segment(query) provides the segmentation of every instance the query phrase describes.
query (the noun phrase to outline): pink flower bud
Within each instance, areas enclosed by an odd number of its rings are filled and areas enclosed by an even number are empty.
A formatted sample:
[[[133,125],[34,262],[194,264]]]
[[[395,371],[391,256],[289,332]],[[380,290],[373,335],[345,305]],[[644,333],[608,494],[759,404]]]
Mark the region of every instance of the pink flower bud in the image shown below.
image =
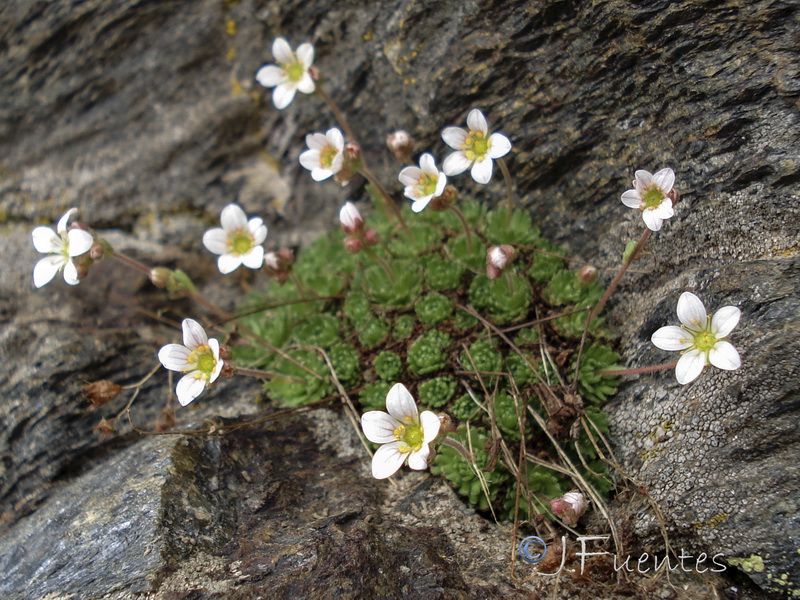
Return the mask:
[[[585,498],[581,492],[569,492],[560,498],[555,498],[550,501],[550,505],[553,512],[563,520],[566,525],[575,525],[588,506]]]
[[[340,222],[343,230],[346,234],[351,235],[357,234],[361,232],[364,226],[364,221],[360,213],[354,204],[350,202],[346,202],[340,211],[339,216]]]
[[[577,273],[577,276],[580,281],[585,284],[589,284],[593,283],[597,280],[598,276],[598,269],[591,265],[585,265],[579,269]]]
[[[363,244],[361,240],[357,238],[351,237],[346,237],[344,240],[344,245],[347,252],[351,254],[357,254],[362,250]]]
[[[369,245],[377,245],[379,241],[379,235],[373,228],[367,228],[364,233],[364,241]]]
[[[171,281],[173,277],[172,271],[164,267],[157,267],[150,270],[150,279],[154,286],[158,288],[166,288]]]
[[[495,246],[489,249],[487,253],[487,276],[493,279],[498,278],[509,264],[513,261],[516,256],[516,252],[512,246],[505,244],[501,246]]]
[[[409,162],[408,158],[413,151],[414,147],[414,142],[410,134],[404,130],[398,130],[389,134],[386,139],[387,146],[397,159],[402,161]]]

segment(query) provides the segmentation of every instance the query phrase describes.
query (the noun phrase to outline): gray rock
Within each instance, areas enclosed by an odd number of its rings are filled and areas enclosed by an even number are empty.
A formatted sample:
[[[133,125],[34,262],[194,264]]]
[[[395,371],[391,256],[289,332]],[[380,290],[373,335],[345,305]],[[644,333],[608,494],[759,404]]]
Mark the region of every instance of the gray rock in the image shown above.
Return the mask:
[[[173,468],[183,442],[141,440],[123,420],[117,437],[103,441],[90,432],[98,420],[121,409],[89,411],[79,398],[79,381],[107,377],[131,383],[147,374],[158,346],[175,335],[137,312],[137,302],[175,318],[198,313],[189,303],[171,303],[139,279],[103,263],[75,290],[56,282],[34,293],[29,272],[36,259],[28,238],[32,224],[55,222],[68,206],[79,206],[81,218],[102,230],[119,229],[114,242],[149,262],[182,266],[222,304],[238,296],[209,281],[213,263],[199,244],[200,234],[232,199],[268,219],[274,246],[303,243],[328,226],[342,201],[363,193],[357,181],[345,190],[313,183],[297,163],[304,133],[334,125],[320,99],[302,97],[280,114],[252,78],[276,35],[314,42],[328,90],[351,115],[371,164],[385,181],[393,181],[398,167],[382,149],[386,131],[402,126],[441,157],[440,127],[461,122],[469,108],[480,105],[515,145],[509,160],[519,198],[535,213],[545,233],[586,261],[613,271],[625,242],[641,235],[641,218],[618,202],[636,168],[674,167],[683,199],[662,231],[651,237],[651,252],[626,279],[610,307],[631,367],[671,360],[647,341],[657,327],[675,322],[674,305],[682,290],[697,292],[710,310],[736,303],[745,315],[731,338],[743,355],[744,367],[733,374],[709,370],[693,385],[680,388],[665,371],[625,383],[613,407],[614,439],[623,468],[648,488],[668,518],[673,544],[747,560],[738,566],[763,589],[790,596],[798,591],[797,449],[798,325],[797,223],[799,63],[797,53],[798,5],[790,2],[671,2],[417,3],[397,0],[369,4],[196,0],[192,3],[10,0],[0,8],[0,215],[4,264],[0,277],[0,394],[0,496],[5,594],[22,598],[51,593],[87,598],[150,589],[178,598],[204,581],[206,596],[255,597],[276,555],[298,576],[296,589],[276,578],[266,585],[287,593],[325,584],[317,567],[369,572],[376,594],[415,597],[405,566],[423,570],[425,593],[494,597],[513,592],[502,559],[481,562],[473,545],[500,548],[501,530],[461,537],[452,517],[425,531],[424,514],[403,523],[406,506],[384,515],[404,533],[392,540],[368,524],[381,488],[354,478],[355,462],[336,475],[359,490],[351,521],[330,520],[316,539],[307,516],[296,531],[271,533],[315,557],[315,564],[270,551],[267,538],[224,544],[233,531],[251,533],[264,526],[246,511],[223,515],[234,499],[205,500],[206,488],[183,497],[153,457],[165,451]],[[65,564],[42,558],[47,545],[24,540],[79,535],[82,507],[104,499],[84,497],[102,476],[119,482],[119,494],[136,479],[124,458],[139,456],[149,502],[171,501],[157,523],[145,512],[134,528],[159,557],[134,558],[120,541],[85,547]],[[208,467],[248,498],[268,491],[233,474],[267,443],[245,432],[228,438],[186,442],[198,470],[210,456],[231,461]],[[227,387],[220,386],[203,405],[181,413],[195,425],[216,412],[230,418],[248,410],[250,402],[223,403]],[[163,405],[166,380],[162,373],[145,387],[134,408],[136,423],[154,423]],[[113,548],[123,572],[104,574],[76,559]],[[500,182],[481,188],[460,177],[460,190],[496,203],[505,196]],[[308,500],[338,489],[303,473]],[[458,511],[440,488],[410,496]],[[318,469],[332,459],[306,441],[304,458]],[[97,535],[123,523],[97,507]],[[744,584],[713,583],[728,596],[745,598]],[[400,556],[396,563],[366,554],[378,546]],[[442,564],[449,545],[460,550],[459,565]],[[637,532],[648,537],[653,516],[643,511]],[[710,594],[709,586],[692,580],[694,598]],[[426,559],[419,567],[408,545],[418,543]],[[173,528],[193,544],[163,538]],[[254,385],[239,392],[249,400],[258,393]],[[244,276],[235,280],[237,291],[252,283]]]

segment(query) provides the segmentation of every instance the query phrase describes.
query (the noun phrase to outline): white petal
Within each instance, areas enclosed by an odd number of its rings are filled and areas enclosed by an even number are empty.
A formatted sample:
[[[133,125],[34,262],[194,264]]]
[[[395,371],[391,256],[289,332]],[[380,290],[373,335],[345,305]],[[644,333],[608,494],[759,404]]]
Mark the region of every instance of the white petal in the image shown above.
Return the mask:
[[[34,229],[32,233],[32,238],[35,249],[39,252],[44,254],[53,253],[60,253],[63,243],[62,238],[54,231],[50,227],[40,226]]]
[[[259,218],[252,218],[248,223],[248,229],[253,237],[253,243],[257,245],[262,244],[265,240],[267,236],[268,230],[267,226],[263,224],[263,220]]]
[[[673,351],[677,351],[687,349],[693,345],[693,338],[688,332],[680,327],[674,326],[666,326],[659,329],[651,335],[651,340],[654,345],[662,350]]]
[[[314,59],[314,48],[312,44],[308,43],[303,43],[298,46],[296,52],[296,56],[303,64],[306,68],[310,67],[313,63]]]
[[[382,444],[392,442],[397,440],[394,431],[402,424],[388,414],[382,411],[370,411],[362,415],[361,422],[362,430],[369,441]]]
[[[194,376],[196,371],[183,376],[179,381],[176,387],[176,393],[179,402],[182,406],[186,406],[202,393],[206,386],[205,380]]]
[[[701,331],[706,329],[707,325],[707,314],[703,304],[697,296],[690,292],[683,292],[679,299],[677,307],[677,315],[680,321],[687,327],[694,331]]]
[[[635,173],[635,178],[634,182],[637,190],[640,190],[649,185],[652,181],[652,174],[647,171],[643,170],[637,170]]]
[[[433,195],[435,197],[441,196],[447,184],[447,176],[443,172],[439,172],[438,176],[436,189]]]
[[[305,139],[307,145],[309,149],[316,150],[323,150],[328,144],[328,140],[324,133],[315,132],[307,135]]]
[[[450,154],[444,161],[442,169],[447,176],[454,176],[464,172],[472,165],[472,160],[471,162],[461,150]]]
[[[423,444],[420,450],[409,453],[408,462],[409,467],[414,470],[425,470],[428,466],[428,460],[430,456],[430,448],[428,444]]]
[[[242,263],[241,257],[237,255],[229,253],[220,255],[217,260],[218,270],[223,274],[228,274],[236,270]]]
[[[294,62],[294,54],[291,49],[291,48],[286,39],[279,37],[274,40],[272,50],[273,55],[277,62],[282,64]]]
[[[486,157],[481,161],[474,164],[471,170],[471,175],[475,181],[482,184],[486,184],[491,180],[493,168],[493,162],[491,158]]]
[[[297,90],[305,94],[312,94],[315,90],[315,83],[313,79],[309,73],[305,73],[299,81],[295,83]]]
[[[659,218],[656,214],[654,210],[650,209],[645,209],[642,213],[643,220],[648,228],[653,231],[659,231],[663,224],[663,219]]]
[[[241,231],[247,228],[247,217],[243,210],[236,204],[233,203],[226,206],[221,213],[221,222],[223,230],[227,232]]]
[[[442,132],[442,139],[447,145],[456,150],[462,150],[468,137],[468,132],[462,128],[451,126],[445,128]]]
[[[275,87],[286,81],[286,72],[278,66],[270,64],[262,67],[258,70],[255,76],[256,80],[264,87]]]
[[[421,155],[419,162],[420,169],[425,172],[432,174],[438,173],[435,162],[434,156],[429,153],[425,153]]]
[[[228,249],[228,234],[221,228],[212,228],[204,233],[202,240],[203,245],[211,252],[215,254],[224,254]]]
[[[469,113],[467,119],[467,124],[470,131],[480,132],[484,134],[488,133],[488,128],[486,120],[482,112],[478,109],[472,109]]]
[[[636,190],[628,190],[621,195],[621,200],[625,206],[636,209],[641,208],[642,204],[643,204],[640,193]]]
[[[299,159],[300,164],[305,168],[309,170],[312,170],[320,167],[320,160],[321,154],[319,149],[314,148],[305,151],[300,154]]]
[[[487,154],[490,158],[495,159],[505,156],[511,150],[511,141],[505,136],[499,133],[495,133],[490,136],[489,141],[490,145]]]
[[[418,185],[422,173],[421,169],[415,166],[409,166],[402,169],[398,176],[398,179],[405,187]]]
[[[739,322],[741,315],[741,311],[737,307],[731,306],[726,306],[718,310],[712,317],[711,332],[718,338],[724,338],[729,335]]]
[[[416,199],[413,203],[411,208],[414,213],[418,213],[422,211],[429,203],[433,196],[430,195],[420,199]],[[410,196],[407,192],[405,196]]]
[[[396,419],[404,423],[416,421],[418,413],[417,407],[413,397],[404,385],[400,383],[396,383],[390,390],[387,395],[386,402],[386,407],[389,414]]]
[[[674,184],[675,176],[673,170],[670,168],[665,168],[655,173],[652,178],[653,181],[664,194],[668,194],[671,190]]]
[[[660,205],[656,208],[650,209],[653,214],[658,218],[663,220],[670,218],[675,215],[674,214],[671,201],[668,199],[664,199]]]
[[[277,86],[273,91],[273,95],[272,97],[274,105],[278,110],[284,110],[292,101],[296,92],[296,84],[284,83]]]
[[[67,260],[64,266],[63,275],[65,282],[70,285],[78,285],[80,281],[75,263],[71,260]]]
[[[396,442],[388,443],[382,446],[378,449],[373,457],[372,464],[372,473],[374,478],[379,479],[385,479],[396,473],[406,459],[409,454],[400,452],[398,449],[406,443],[397,441]]]
[[[90,233],[84,230],[74,229],[67,232],[68,244],[68,252],[70,257],[76,257],[88,252],[94,243],[94,238]]]
[[[329,144],[335,148],[340,152],[344,149],[344,140],[343,136],[341,132],[338,128],[331,128],[325,133],[326,137]]]
[[[195,320],[187,318],[182,321],[183,342],[186,347],[192,351],[202,346],[208,345],[208,338],[202,326]]]
[[[60,269],[65,263],[64,257],[60,255],[51,255],[45,257],[38,261],[34,268],[33,275],[34,284],[36,288],[41,288],[52,280],[56,275]]]
[[[58,222],[57,227],[57,233],[66,233],[69,219],[73,214],[77,212],[77,208],[71,208],[64,214]]]
[[[342,169],[344,161],[342,152],[338,152],[334,157],[331,163],[330,169],[331,173],[336,174]]]
[[[702,371],[705,365],[705,355],[699,350],[691,350],[682,356],[679,360],[676,366],[676,376],[677,380],[680,384],[685,385],[697,378]]]
[[[437,415],[430,411],[423,411],[420,415],[420,423],[423,429],[424,443],[427,444],[433,441],[438,436],[441,422]]]
[[[311,170],[311,175],[313,180],[318,182],[327,179],[333,175],[333,173],[331,170],[318,167]]]
[[[191,351],[183,345],[173,343],[163,346],[158,353],[158,359],[165,368],[173,371],[184,372],[190,369],[192,365],[187,360],[191,353]]]
[[[208,342],[210,348],[216,361],[215,365],[214,370],[211,374],[208,380],[209,384],[214,382],[219,376],[224,365],[224,361],[220,360],[219,354],[220,350],[219,342],[215,338],[211,338]]]
[[[254,247],[246,254],[240,256],[241,263],[248,268],[253,269],[260,269],[263,263],[264,251],[262,246],[259,245]]]
[[[733,370],[738,369],[741,365],[741,359],[736,349],[728,341],[719,341],[714,345],[709,354],[709,360],[712,365],[724,370]]]

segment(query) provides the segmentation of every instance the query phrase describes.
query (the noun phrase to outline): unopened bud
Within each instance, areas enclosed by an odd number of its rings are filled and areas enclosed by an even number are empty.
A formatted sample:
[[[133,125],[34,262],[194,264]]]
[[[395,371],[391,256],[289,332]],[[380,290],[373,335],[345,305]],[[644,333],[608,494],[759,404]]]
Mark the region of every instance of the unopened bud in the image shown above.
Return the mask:
[[[361,161],[362,156],[362,152],[359,144],[355,142],[347,142],[344,146],[343,152],[345,160],[354,163]]]
[[[91,267],[93,263],[93,261],[88,254],[84,254],[84,255],[74,258],[73,262],[76,268],[78,279],[82,280],[88,276]]]
[[[674,188],[670,190],[670,191],[667,195],[667,197],[671,200],[673,205],[677,204],[680,200],[680,193]]]
[[[443,413],[438,415],[440,422],[440,430],[439,435],[441,436],[446,435],[450,433],[454,433],[457,429],[453,420],[448,414]]]
[[[317,67],[312,65],[308,68],[308,72],[311,77],[315,82],[319,82],[321,77],[321,75],[320,71]]]
[[[150,270],[150,279],[154,286],[160,288],[166,288],[170,284],[173,274],[171,270],[163,267],[157,267]]]
[[[550,505],[553,512],[563,520],[565,524],[572,526],[576,524],[579,519],[586,510],[587,506],[586,500],[583,494],[579,492],[569,492],[560,498],[555,498],[550,501]]]
[[[584,265],[577,271],[577,276],[580,281],[585,284],[592,284],[597,280],[598,276],[598,269],[591,265]]]
[[[84,386],[82,391],[85,399],[92,404],[94,409],[116,399],[123,389],[120,385],[108,380],[100,380],[88,384]]]
[[[230,350],[227,346],[222,346],[222,344],[219,348],[219,357],[224,361],[229,360],[232,356],[232,354]]]
[[[446,210],[454,203],[458,196],[457,189],[452,185],[447,185],[440,196],[433,198],[428,205],[431,210],[438,211]]]
[[[356,254],[360,252],[363,248],[363,244],[361,240],[357,238],[351,237],[346,237],[344,240],[344,246],[346,251],[350,254]]]
[[[263,268],[267,275],[279,283],[284,283],[288,278],[293,260],[293,256],[291,250],[284,248],[274,252],[269,252],[264,255],[264,264]]]
[[[105,251],[105,247],[99,240],[95,239],[89,251],[89,257],[95,261],[100,260],[104,257]]]
[[[495,279],[501,275],[509,264],[513,261],[516,256],[516,252],[514,248],[507,244],[500,246],[495,246],[489,249],[487,253],[487,277]]]
[[[235,367],[226,360],[223,362],[223,366],[220,372],[220,377],[225,378],[230,378],[234,376],[236,371]]]
[[[357,208],[352,202],[346,202],[340,211],[339,218],[343,231],[349,235],[354,235],[360,233],[364,226],[364,220]]]
[[[379,235],[376,230],[371,228],[367,228],[364,232],[364,241],[369,245],[373,246],[378,244],[379,240]]]
[[[404,162],[410,162],[410,156],[414,149],[414,141],[410,134],[404,130],[398,130],[387,135],[386,142],[387,146],[397,159]]]

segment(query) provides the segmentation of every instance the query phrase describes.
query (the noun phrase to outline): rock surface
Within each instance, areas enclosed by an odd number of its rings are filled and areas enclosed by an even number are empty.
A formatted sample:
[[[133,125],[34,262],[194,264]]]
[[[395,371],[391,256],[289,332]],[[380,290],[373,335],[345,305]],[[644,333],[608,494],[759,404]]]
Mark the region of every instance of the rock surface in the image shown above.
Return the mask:
[[[0,388],[0,564],[3,598],[102,598],[149,591],[160,598],[200,597],[255,598],[267,588],[277,597],[315,593],[357,598],[360,586],[384,597],[507,597],[537,588],[508,576],[509,534],[469,513],[447,489],[424,476],[403,477],[399,490],[369,481],[361,456],[318,451],[321,435],[299,418],[221,437],[139,437],[122,419],[118,435],[104,440],[91,431],[101,416],[114,416],[125,404],[90,411],[78,395],[81,382],[106,377],[133,383],[154,367],[156,347],[175,336],[137,309],[165,310],[168,319],[193,314],[195,306],[168,301],[142,278],[102,263],[74,290],[59,282],[34,292],[29,275],[36,258],[28,237],[33,224],[52,223],[70,206],[79,206],[81,219],[111,233],[112,243],[148,262],[182,266],[224,304],[254,281],[239,275],[230,288],[211,281],[213,262],[197,241],[231,200],[269,221],[271,246],[302,243],[328,227],[342,200],[363,194],[359,185],[314,184],[297,162],[304,134],[334,124],[320,99],[302,97],[281,113],[252,79],[276,35],[314,42],[328,91],[351,116],[374,170],[392,182],[398,167],[382,149],[385,133],[401,126],[441,156],[440,127],[461,122],[469,108],[480,105],[515,145],[508,161],[518,192],[548,236],[612,275],[625,242],[641,235],[642,220],[618,201],[636,169],[675,168],[682,201],[612,300],[611,312],[631,366],[645,366],[673,359],[648,343],[653,330],[676,321],[674,310],[680,291],[695,291],[711,310],[734,303],[745,315],[731,339],[744,357],[737,372],[708,371],[695,383],[681,388],[666,371],[629,380],[613,404],[614,441],[624,470],[647,489],[667,517],[672,545],[732,558],[741,580],[690,580],[689,597],[758,597],[760,590],[780,596],[800,594],[798,456],[799,366],[797,186],[800,181],[798,5],[782,1],[528,2],[319,2],[244,0],[174,2],[9,0],[0,9],[0,214],[4,263],[0,276]],[[178,413],[182,427],[251,412],[258,385],[226,382],[203,404]],[[167,396],[163,371],[145,385],[133,409],[136,423],[154,423]],[[505,193],[499,180],[481,189],[460,177],[461,192],[499,202]],[[653,535],[653,514],[643,510],[635,528],[646,538]],[[340,445],[353,442],[342,422],[332,425]],[[439,519],[417,512],[426,501]],[[316,512],[283,509],[305,502]],[[560,593],[576,592],[562,581]]]

